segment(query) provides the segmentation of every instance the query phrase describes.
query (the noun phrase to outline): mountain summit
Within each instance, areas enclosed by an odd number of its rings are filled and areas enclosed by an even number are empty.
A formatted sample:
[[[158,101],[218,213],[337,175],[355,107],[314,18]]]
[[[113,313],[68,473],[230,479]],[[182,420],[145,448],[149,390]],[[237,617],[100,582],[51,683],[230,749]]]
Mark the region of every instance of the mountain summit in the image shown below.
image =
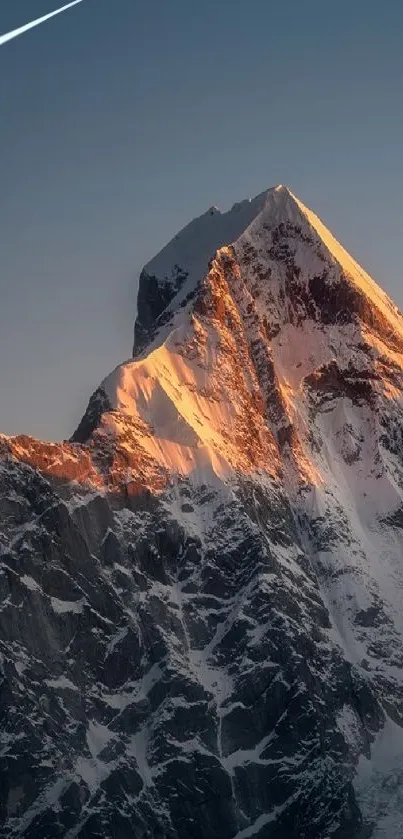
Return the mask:
[[[86,443],[94,428],[93,415],[105,422],[105,406],[109,407],[107,425],[119,439],[122,425],[136,425],[136,445],[153,458],[154,467],[204,480],[206,468],[221,478],[242,470],[283,471],[284,445],[287,441],[287,462],[291,459],[300,478],[306,473],[308,484],[314,474],[319,482],[321,466],[310,447],[311,428],[307,418],[315,388],[331,387],[358,397],[366,388],[371,399],[393,385],[403,346],[403,319],[396,307],[333,237],[315,215],[281,185],[247,201],[241,202],[224,214],[209,211],[180,232],[141,273],[133,360],[119,366],[103,383],[90,402],[89,410],[72,440]]]
[[[222,213],[214,206],[182,230],[141,272],[133,356],[103,380],[70,442],[47,444],[24,437],[0,439],[2,530],[0,536],[3,608],[0,612],[3,741],[1,756],[0,818],[8,837],[115,837],[119,839],[328,839],[400,838],[403,785],[403,645],[403,318],[395,305],[322,224],[286,187],[277,186]]]
[[[268,256],[264,248],[268,238],[267,231],[276,229],[281,224],[291,225],[305,234],[320,250],[322,258],[335,262],[377,306],[382,311],[386,310],[393,320],[395,308],[372,280],[335,239],[318,218],[294,196],[287,187],[279,185],[259,195],[254,199],[237,203],[229,212],[222,214],[215,207],[186,226],[141,272],[138,300],[138,315],[135,327],[135,339],[133,355],[137,355],[150,341],[151,334],[160,326],[181,306],[190,299],[198,283],[207,271],[210,258],[223,246],[235,245],[238,240],[254,243],[262,259]],[[309,248],[300,247],[296,262],[301,261],[301,270],[308,268],[304,261],[309,255]],[[396,328],[401,330],[402,324],[394,321]],[[316,266],[320,276],[322,268],[320,264]]]

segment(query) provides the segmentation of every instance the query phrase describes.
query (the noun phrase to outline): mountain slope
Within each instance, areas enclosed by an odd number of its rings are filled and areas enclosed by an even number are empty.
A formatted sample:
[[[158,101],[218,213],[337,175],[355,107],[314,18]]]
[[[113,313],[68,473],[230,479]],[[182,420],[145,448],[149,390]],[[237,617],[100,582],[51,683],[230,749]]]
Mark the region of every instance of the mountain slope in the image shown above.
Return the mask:
[[[402,683],[403,491],[403,319],[396,307],[305,206],[286,187],[276,187],[222,215],[215,207],[187,227],[142,271],[133,358],[102,381],[70,443],[46,444],[24,438],[2,438],[1,630],[3,663],[2,815],[5,835],[30,837],[79,836],[299,839],[384,836],[383,798],[371,795],[397,771],[381,757],[383,733],[403,727]],[[395,813],[387,828],[389,839],[400,836],[397,792]]]

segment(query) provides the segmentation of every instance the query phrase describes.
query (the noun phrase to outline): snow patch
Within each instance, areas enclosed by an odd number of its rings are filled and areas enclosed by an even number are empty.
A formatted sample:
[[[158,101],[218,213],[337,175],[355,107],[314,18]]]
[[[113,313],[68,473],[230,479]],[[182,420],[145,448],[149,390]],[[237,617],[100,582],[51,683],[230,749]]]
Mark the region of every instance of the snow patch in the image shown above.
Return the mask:
[[[24,574],[20,579],[21,583],[27,588],[31,591],[35,591],[42,592],[42,590],[40,586],[32,577],[26,574]]]
[[[84,600],[76,601],[64,601],[59,599],[55,597],[50,597],[53,610],[58,614],[73,613],[78,614],[82,613]]]
[[[108,744],[115,737],[114,733],[110,731],[108,727],[95,721],[90,722],[86,736],[88,747],[93,759],[97,758],[98,756]]]

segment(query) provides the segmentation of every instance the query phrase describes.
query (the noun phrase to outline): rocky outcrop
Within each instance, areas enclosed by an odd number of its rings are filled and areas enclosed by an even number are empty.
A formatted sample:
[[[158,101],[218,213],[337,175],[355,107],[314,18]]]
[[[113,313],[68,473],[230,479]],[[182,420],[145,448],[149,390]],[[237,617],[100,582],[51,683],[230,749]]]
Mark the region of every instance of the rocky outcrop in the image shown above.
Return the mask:
[[[179,265],[174,265],[170,278],[159,279],[154,275],[149,275],[145,269],[141,272],[139,282],[139,290],[137,300],[137,316],[135,324],[135,331],[133,352],[134,356],[143,350],[150,341],[157,327],[163,324],[162,315],[183,285],[188,276],[188,272],[180,269]]]

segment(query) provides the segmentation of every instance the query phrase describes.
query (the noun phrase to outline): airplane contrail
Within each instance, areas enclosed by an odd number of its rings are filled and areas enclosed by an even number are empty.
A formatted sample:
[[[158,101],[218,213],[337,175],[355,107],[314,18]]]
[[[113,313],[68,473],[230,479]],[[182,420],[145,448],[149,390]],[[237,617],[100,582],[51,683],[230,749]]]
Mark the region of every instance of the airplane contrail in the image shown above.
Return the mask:
[[[82,2],[82,0],[73,0],[73,1],[56,10],[45,15],[18,28],[6,34],[0,35],[0,46],[26,32],[64,11]]]

